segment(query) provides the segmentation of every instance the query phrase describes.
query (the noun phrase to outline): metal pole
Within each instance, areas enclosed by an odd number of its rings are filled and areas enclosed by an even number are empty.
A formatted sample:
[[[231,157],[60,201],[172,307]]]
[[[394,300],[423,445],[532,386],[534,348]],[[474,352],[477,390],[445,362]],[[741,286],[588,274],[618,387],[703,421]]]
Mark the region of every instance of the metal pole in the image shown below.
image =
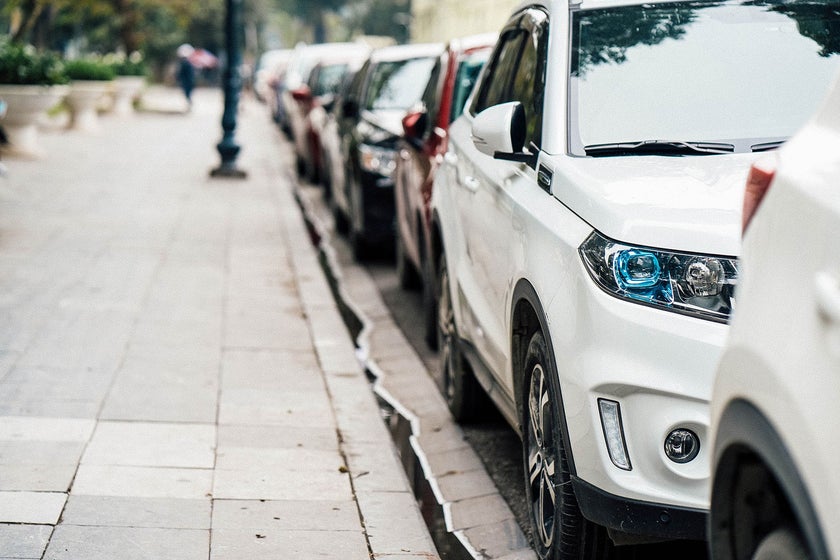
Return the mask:
[[[223,136],[217,148],[221,158],[221,165],[211,171],[211,176],[216,177],[246,178],[247,174],[236,166],[236,159],[240,149],[234,138],[239,98],[242,82],[240,71],[242,56],[239,39],[242,26],[242,0],[226,0],[226,15],[225,26],[227,61],[223,76],[224,96],[224,111],[222,119]]]

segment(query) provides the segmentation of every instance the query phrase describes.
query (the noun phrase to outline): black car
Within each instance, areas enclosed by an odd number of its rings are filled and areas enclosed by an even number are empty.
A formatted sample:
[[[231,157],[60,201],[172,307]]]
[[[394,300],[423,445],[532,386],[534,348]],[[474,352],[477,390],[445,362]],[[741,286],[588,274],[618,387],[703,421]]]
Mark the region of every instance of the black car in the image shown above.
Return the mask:
[[[401,120],[408,110],[419,101],[434,65],[444,48],[441,43],[387,47],[375,50],[351,83],[337,111],[338,130],[345,170],[345,185],[333,185],[334,206],[340,222],[345,220],[354,254],[357,259],[365,258],[372,247],[393,244],[395,228],[394,173],[399,139],[403,132]]]

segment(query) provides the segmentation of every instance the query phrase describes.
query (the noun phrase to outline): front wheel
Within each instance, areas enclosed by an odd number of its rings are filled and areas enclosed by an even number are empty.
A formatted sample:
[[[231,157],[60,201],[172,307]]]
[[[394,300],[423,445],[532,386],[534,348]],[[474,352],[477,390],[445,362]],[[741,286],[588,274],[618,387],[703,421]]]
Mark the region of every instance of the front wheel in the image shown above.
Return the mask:
[[[584,560],[609,558],[611,546],[605,529],[586,520],[581,514],[571,482],[570,463],[563,439],[559,380],[542,333],[538,331],[531,338],[527,350],[523,373],[525,401],[523,405],[522,427],[523,457],[526,480],[526,495],[535,548],[541,560]]]

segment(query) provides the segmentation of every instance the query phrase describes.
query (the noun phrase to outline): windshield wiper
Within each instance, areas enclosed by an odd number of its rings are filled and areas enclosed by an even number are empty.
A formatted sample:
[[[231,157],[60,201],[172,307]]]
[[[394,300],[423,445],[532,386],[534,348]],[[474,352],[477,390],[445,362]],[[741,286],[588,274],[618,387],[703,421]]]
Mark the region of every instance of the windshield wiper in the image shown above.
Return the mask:
[[[734,145],[726,143],[708,142],[693,142],[658,140],[646,140],[644,141],[597,144],[585,146],[586,155],[598,157],[629,155],[707,155],[734,152]]]
[[[758,143],[750,146],[752,152],[761,152],[773,150],[778,148],[786,142],[786,139],[773,141],[760,143]]]

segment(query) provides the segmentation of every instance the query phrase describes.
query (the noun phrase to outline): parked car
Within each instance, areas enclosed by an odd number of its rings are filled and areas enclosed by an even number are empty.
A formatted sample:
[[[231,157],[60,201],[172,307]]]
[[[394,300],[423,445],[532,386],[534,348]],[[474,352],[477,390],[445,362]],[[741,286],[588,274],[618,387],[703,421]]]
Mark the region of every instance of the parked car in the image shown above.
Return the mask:
[[[427,341],[433,348],[437,341],[437,297],[435,293],[436,282],[429,256],[431,194],[434,175],[446,150],[449,124],[462,113],[468,96],[497,39],[498,34],[485,34],[450,41],[436,62],[420,102],[402,120],[403,136],[399,144],[395,170],[395,181],[397,272],[402,288],[423,287],[423,310]]]
[[[320,60],[312,70],[307,85],[298,89],[294,94],[302,106],[304,117],[304,138],[303,146],[298,147],[299,172],[314,184],[320,182],[324,167],[321,135],[326,124],[327,112],[332,109],[339,89],[348,74],[358,70],[369,55],[369,49],[364,48],[345,51],[331,55]]]
[[[714,435],[714,478],[711,502],[710,547],[715,560],[754,559],[826,560],[840,557],[840,483],[835,470],[840,459],[834,431],[840,424],[840,409],[836,403],[840,390],[840,258],[834,242],[840,235],[840,88],[836,83],[818,115],[778,151],[778,160],[757,164],[751,172],[744,204],[745,231],[741,277],[738,289],[738,306],[716,378],[712,401],[712,431]]]
[[[345,181],[341,186],[333,182],[333,194],[338,223],[347,226],[354,255],[357,259],[365,259],[372,247],[385,245],[393,241],[395,213],[393,186],[393,175],[397,154],[397,142],[402,133],[401,119],[410,108],[419,101],[436,60],[443,50],[443,44],[412,44],[375,49],[362,68],[355,76],[344,96],[338,120],[338,134],[340,139]]]
[[[314,100],[309,82],[313,70],[321,60],[328,60],[332,64],[344,64],[355,58],[366,56],[370,48],[361,43],[325,43],[313,45],[299,45],[292,56],[286,75],[283,102],[288,128],[289,137],[293,141],[297,170],[300,175],[306,174],[306,155],[308,151],[309,139],[307,121],[307,116]]]
[[[432,190],[433,247],[439,286],[439,344],[447,403],[458,419],[474,414],[483,389],[522,437],[526,494],[536,552],[540,558],[589,558],[608,554],[611,545],[653,539],[705,539],[710,490],[709,404],[715,367],[726,337],[738,274],[741,190],[750,164],[799,128],[813,111],[839,65],[831,39],[837,16],[828,2],[703,1],[644,3],[557,0],[522,5],[506,24],[463,113],[449,128],[449,145]]]
[[[259,57],[254,72],[254,92],[258,100],[271,105],[275,102],[274,98],[274,82],[284,71],[292,52],[290,49],[275,49],[266,51]]]

